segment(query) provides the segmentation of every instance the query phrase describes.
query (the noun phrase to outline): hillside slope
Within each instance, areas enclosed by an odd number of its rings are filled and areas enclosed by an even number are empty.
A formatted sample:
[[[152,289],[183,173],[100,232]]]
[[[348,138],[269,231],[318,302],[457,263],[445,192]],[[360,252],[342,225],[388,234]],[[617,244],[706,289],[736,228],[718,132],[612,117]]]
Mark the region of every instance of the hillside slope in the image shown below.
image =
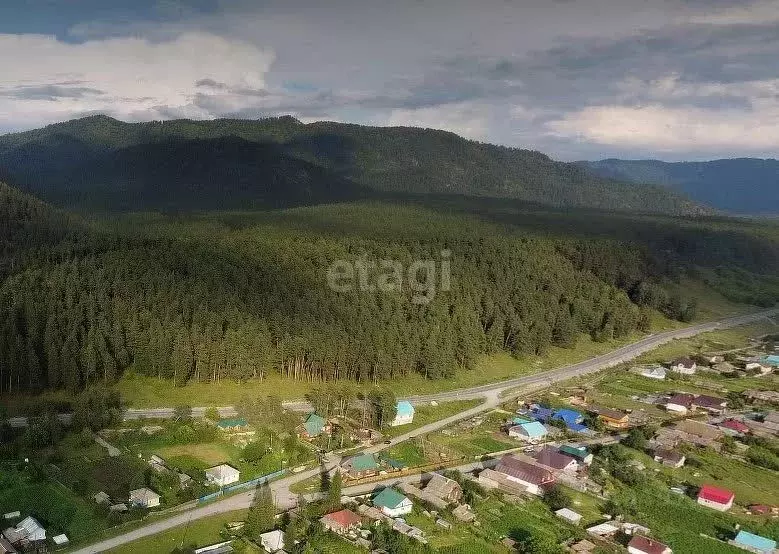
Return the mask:
[[[447,132],[412,128],[381,128],[325,122],[304,124],[290,117],[259,120],[172,121],[128,124],[103,116],[93,116],[39,129],[0,137],[0,178],[60,205],[117,209],[202,209],[310,204],[363,197],[378,193],[449,194],[517,199],[559,207],[579,207],[674,214],[703,214],[711,211],[663,187],[628,184],[592,175],[578,165],[553,161],[541,153],[472,142]]]
[[[599,342],[647,329],[656,312],[687,322],[695,316],[696,301],[683,290],[670,292],[669,282],[687,274],[745,302],[771,306],[779,297],[777,229],[754,222],[748,226],[726,220],[710,221],[556,210],[517,209],[494,200],[443,202],[433,209],[404,202],[355,202],[257,212],[233,211],[205,214],[130,214],[82,222],[12,188],[0,185],[0,342],[0,394],[63,387],[76,391],[94,382],[111,382],[127,370],[180,383],[259,378],[268,374],[308,381],[347,379],[372,382],[413,374],[436,380],[470,369],[482,354],[504,351],[516,356],[544,354],[551,346],[573,348],[582,333]],[[401,271],[399,288],[382,292],[363,288],[361,277],[343,291],[328,286],[328,269],[334,263],[392,259],[407,269],[421,259],[433,265],[422,274]],[[449,251],[450,286],[444,286],[443,251]],[[374,287],[381,277],[374,270],[366,281]]]
[[[716,160],[704,162],[682,162],[672,163],[655,160],[629,160],[609,159],[593,162],[579,162],[598,176],[641,184],[646,183],[666,186],[682,193],[697,201],[731,213],[742,214],[779,214],[779,160],[767,159],[742,158]]]

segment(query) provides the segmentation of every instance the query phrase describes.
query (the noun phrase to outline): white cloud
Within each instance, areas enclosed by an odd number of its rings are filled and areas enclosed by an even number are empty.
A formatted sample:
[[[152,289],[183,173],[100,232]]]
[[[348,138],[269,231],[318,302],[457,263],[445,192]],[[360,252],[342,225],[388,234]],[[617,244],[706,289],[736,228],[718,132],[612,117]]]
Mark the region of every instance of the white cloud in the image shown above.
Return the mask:
[[[671,108],[658,105],[642,106],[592,106],[548,123],[546,128],[554,135],[562,138],[589,141],[608,146],[662,152],[704,152],[708,151],[753,152],[768,152],[775,151],[779,142],[779,107],[766,105],[756,110],[710,110],[698,108]]]
[[[683,18],[686,22],[720,25],[755,24],[764,24],[774,21],[779,21],[779,4],[774,0],[757,0],[744,5],[730,6],[719,9],[714,9],[706,13],[694,15],[688,18]]]
[[[273,53],[244,42],[230,40],[207,33],[191,32],[159,42],[133,37],[93,40],[78,44],[62,42],[51,36],[0,34],[0,118],[5,125],[29,127],[37,124],[66,119],[82,113],[101,112],[127,119],[165,118],[173,114],[190,117],[208,117],[215,115],[193,101],[198,97],[226,95],[228,102],[235,101],[231,90],[262,90],[265,86],[265,76],[274,60]],[[197,85],[196,81],[208,79],[227,85],[227,91]],[[260,95],[244,96],[242,107],[262,100]]]
[[[447,130],[469,139],[478,140],[486,140],[489,133],[491,111],[489,107],[480,105],[470,102],[463,102],[416,109],[397,109],[392,111],[382,124],[389,126],[408,126]]]

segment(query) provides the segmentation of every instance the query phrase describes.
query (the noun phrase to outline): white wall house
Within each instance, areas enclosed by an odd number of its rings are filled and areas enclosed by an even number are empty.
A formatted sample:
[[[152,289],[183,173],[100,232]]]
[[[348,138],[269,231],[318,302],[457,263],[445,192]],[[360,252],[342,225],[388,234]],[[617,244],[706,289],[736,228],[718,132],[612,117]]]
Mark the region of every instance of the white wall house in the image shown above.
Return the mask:
[[[148,488],[141,488],[130,491],[129,496],[129,502],[134,505],[146,508],[158,507],[160,504],[160,496],[152,490]]]
[[[227,464],[220,464],[220,465],[212,467],[206,470],[205,473],[206,480],[210,483],[222,487],[230,484],[237,483],[240,479],[240,474],[239,470]]]
[[[695,374],[697,369],[697,365],[695,361],[689,358],[681,358],[676,360],[671,364],[670,368],[673,372],[686,375],[691,375]]]
[[[274,531],[267,532],[260,535],[261,544],[264,550],[269,553],[275,553],[284,550],[284,546],[285,536],[283,532],[279,530],[272,530]]]

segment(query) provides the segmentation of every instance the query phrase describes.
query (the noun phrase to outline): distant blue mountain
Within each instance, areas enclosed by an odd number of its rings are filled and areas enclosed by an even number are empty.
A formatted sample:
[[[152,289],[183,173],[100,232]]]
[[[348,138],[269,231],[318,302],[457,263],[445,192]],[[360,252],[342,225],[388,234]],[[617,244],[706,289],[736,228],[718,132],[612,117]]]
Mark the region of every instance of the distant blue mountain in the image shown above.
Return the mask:
[[[598,176],[644,184],[657,184],[667,186],[685,194],[693,199],[730,213],[772,215],[779,215],[779,159],[736,158],[699,162],[684,162],[672,163],[655,160],[630,160],[610,159],[579,163]]]

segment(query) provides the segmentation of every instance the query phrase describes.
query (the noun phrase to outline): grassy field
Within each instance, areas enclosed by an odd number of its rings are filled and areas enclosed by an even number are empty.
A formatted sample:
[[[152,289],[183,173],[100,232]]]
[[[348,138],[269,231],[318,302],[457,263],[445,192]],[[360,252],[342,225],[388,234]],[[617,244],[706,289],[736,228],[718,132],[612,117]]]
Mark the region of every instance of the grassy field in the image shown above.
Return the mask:
[[[226,540],[222,533],[227,523],[235,521],[242,521],[247,513],[244,509],[197,520],[187,525],[180,526],[127,544],[107,551],[112,554],[133,554],[141,552],[145,554],[169,554],[174,548],[191,545],[200,547]]]
[[[46,478],[34,478],[26,472],[19,472],[9,466],[0,466],[0,512],[5,513],[19,510],[23,516],[32,515],[46,527],[51,536],[65,532],[73,542],[100,532],[108,526],[105,519],[95,514],[91,503],[77,496],[66,488]],[[4,523],[10,525],[17,522],[10,520]]]
[[[385,436],[389,437],[393,437],[405,434],[413,431],[423,426],[446,418],[479,405],[483,401],[476,399],[474,400],[466,400],[446,402],[439,403],[437,406],[424,405],[415,407],[414,419],[412,423],[396,427],[390,427],[382,431]]]
[[[194,460],[204,466],[202,469],[223,463],[230,462],[235,454],[227,445],[220,443],[202,443],[198,444],[191,444],[167,446],[158,448],[156,453],[164,459],[174,464],[179,460]]]

